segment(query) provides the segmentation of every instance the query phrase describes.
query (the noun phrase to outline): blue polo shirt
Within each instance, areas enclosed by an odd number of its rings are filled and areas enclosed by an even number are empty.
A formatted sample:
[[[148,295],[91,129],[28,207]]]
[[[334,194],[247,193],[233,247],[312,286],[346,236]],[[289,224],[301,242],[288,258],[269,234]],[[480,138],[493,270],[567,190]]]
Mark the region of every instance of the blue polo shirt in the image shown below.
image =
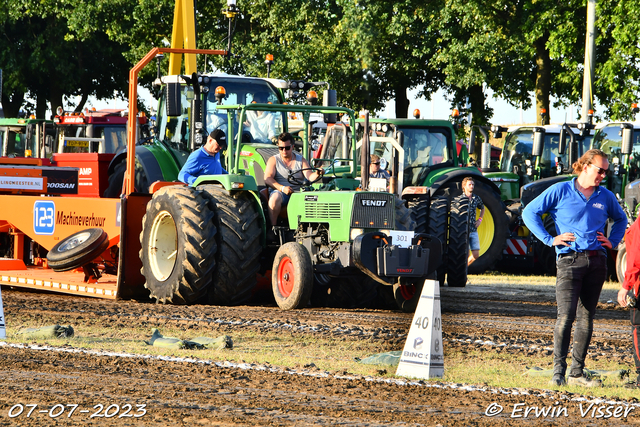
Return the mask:
[[[220,152],[213,155],[210,154],[202,147],[191,153],[186,162],[180,171],[178,177],[179,180],[190,185],[194,183],[197,178],[202,175],[213,175],[226,174],[227,172],[222,166],[220,160]]]
[[[552,218],[555,224],[557,234],[568,232],[574,233],[576,240],[572,242],[568,242],[570,246],[556,246],[556,253],[583,252],[589,250],[602,250],[603,246],[597,239],[597,232],[601,232],[606,235],[604,229],[609,217],[614,221],[609,237],[612,247],[616,247],[623,237],[627,223],[627,218],[613,193],[607,189],[597,186],[588,201],[575,185],[576,177],[571,180],[555,184],[547,189],[526,206],[522,214],[525,224],[533,234],[547,246],[551,246],[554,238],[545,229],[542,218],[543,213],[548,213]]]

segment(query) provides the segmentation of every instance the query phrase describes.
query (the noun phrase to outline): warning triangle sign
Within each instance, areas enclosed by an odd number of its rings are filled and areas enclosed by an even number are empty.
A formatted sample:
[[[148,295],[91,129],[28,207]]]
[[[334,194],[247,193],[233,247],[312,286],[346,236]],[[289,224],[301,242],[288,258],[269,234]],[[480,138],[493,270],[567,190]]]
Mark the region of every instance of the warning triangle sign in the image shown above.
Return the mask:
[[[425,280],[421,295],[419,300],[398,366],[396,375],[413,378],[426,379],[434,377],[442,378],[444,374],[444,362],[442,342],[442,325],[439,284],[437,280]]]

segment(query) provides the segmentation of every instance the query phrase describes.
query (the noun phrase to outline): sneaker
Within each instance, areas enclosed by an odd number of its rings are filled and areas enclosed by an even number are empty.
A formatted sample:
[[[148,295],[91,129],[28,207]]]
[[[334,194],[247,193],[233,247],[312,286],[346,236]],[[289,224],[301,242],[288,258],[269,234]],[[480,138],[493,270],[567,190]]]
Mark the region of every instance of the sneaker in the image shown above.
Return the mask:
[[[556,386],[560,387],[566,385],[566,383],[564,375],[558,374],[554,374],[551,380],[550,381],[550,385],[552,386]]]
[[[601,380],[593,378],[589,378],[584,374],[580,376],[569,376],[568,381],[568,385],[573,385],[585,387],[601,387],[602,385]]]

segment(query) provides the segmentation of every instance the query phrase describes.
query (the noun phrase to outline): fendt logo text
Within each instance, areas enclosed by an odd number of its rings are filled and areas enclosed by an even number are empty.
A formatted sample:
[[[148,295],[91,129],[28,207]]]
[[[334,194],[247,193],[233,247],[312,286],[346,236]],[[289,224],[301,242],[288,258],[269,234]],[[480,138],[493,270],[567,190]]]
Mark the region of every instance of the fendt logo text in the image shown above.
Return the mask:
[[[363,206],[368,206],[383,207],[386,205],[387,201],[385,200],[374,200],[362,199],[361,201]]]

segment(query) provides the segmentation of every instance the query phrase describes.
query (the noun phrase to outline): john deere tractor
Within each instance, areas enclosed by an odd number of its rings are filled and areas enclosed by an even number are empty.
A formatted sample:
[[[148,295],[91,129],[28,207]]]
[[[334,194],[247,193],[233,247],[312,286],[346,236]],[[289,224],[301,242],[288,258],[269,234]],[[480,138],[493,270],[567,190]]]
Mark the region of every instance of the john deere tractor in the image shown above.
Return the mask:
[[[470,144],[474,144],[476,128],[484,136],[483,153],[487,152],[490,146],[488,132],[490,130],[494,138],[500,138],[506,132],[499,168],[490,168],[485,163],[481,167],[484,175],[499,187],[502,199],[506,205],[506,211],[508,218],[508,233],[502,259],[497,268],[506,270],[538,268],[548,274],[555,274],[555,250],[543,244],[532,235],[522,221],[521,214],[524,205],[555,183],[573,178],[571,165],[588,149],[593,138],[593,126],[589,123],[569,124],[565,123],[540,126],[513,126],[508,128],[496,126],[482,128],[473,127]],[[547,229],[552,235],[556,235],[555,226],[549,217],[545,222]]]

